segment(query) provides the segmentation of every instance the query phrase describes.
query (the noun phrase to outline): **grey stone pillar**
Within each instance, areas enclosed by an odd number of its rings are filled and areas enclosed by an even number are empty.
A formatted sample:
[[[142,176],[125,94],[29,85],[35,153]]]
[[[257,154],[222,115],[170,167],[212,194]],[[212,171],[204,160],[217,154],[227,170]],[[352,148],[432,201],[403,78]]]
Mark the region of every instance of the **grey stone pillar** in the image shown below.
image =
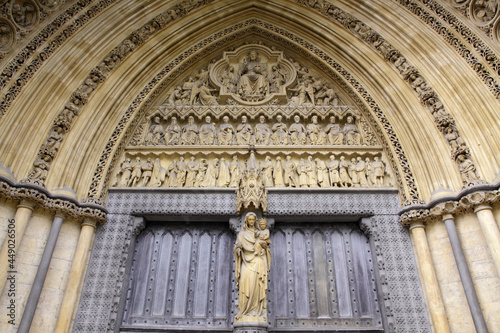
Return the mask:
[[[44,250],[41,260],[39,264],[36,276],[32,286],[30,294],[26,304],[24,312],[18,329],[18,333],[28,333],[32,322],[37,305],[42,289],[50,263],[64,217],[64,215],[60,213],[56,213]]]
[[[488,331],[480,306],[472,280],[465,258],[461,244],[459,239],[454,220],[452,215],[446,213],[443,218],[448,234],[462,283],[468,303],[475,327],[478,333],[487,333]]]

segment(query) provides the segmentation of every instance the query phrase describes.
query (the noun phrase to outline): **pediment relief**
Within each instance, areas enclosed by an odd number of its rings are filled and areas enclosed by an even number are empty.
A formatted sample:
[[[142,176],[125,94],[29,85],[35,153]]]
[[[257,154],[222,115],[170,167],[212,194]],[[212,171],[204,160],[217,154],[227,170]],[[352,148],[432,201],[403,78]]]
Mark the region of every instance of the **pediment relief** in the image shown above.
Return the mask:
[[[189,74],[176,85],[170,89],[165,100],[159,108],[203,106],[234,105],[251,107],[264,106],[327,107],[347,106],[340,96],[333,83],[328,79],[323,77],[310,68],[279,51],[260,44],[247,44],[230,51],[225,51],[220,59],[216,58],[212,59],[209,64]]]

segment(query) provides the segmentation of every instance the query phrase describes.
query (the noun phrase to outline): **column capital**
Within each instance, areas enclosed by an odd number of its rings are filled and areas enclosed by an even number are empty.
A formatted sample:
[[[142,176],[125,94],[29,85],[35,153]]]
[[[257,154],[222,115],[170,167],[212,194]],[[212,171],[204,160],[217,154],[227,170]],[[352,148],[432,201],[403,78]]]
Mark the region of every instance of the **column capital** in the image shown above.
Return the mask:
[[[425,230],[425,225],[423,221],[414,221],[416,222],[411,222],[410,226],[409,227],[410,232],[412,229],[419,228],[424,228]]]
[[[18,205],[18,208],[26,208],[31,210],[32,211],[33,211],[36,204],[34,201],[24,198],[23,198]]]
[[[97,225],[97,223],[93,220],[89,218],[85,218],[81,224],[82,227],[87,226],[89,226],[95,229],[96,229]]]
[[[483,210],[488,210],[492,211],[492,207],[488,204],[486,203],[482,203],[478,205],[474,208],[474,213],[476,213]]]

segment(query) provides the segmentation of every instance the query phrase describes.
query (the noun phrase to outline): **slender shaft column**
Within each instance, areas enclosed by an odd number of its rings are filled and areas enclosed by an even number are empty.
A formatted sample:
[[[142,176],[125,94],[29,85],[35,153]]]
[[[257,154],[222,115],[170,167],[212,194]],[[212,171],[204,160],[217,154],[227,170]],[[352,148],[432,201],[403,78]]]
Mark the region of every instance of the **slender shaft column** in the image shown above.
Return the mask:
[[[82,224],[82,228],[70,271],[68,280],[61,307],[59,315],[54,332],[64,333],[69,332],[73,315],[77,307],[78,292],[81,284],[84,278],[86,260],[92,244],[96,228],[96,223],[90,219],[86,219]]]
[[[479,333],[487,333],[488,331],[480,306],[470,273],[466,261],[458,235],[453,217],[451,214],[445,214],[443,218],[448,234],[462,283],[476,330]]]
[[[43,286],[57,240],[64,217],[64,215],[60,213],[56,213],[45,247],[37,272],[36,276],[31,289],[24,311],[18,330],[18,333],[28,333],[34,316],[34,315]]]
[[[4,242],[0,255],[0,293],[3,289],[6,282],[7,275],[13,272],[16,272],[17,262],[15,262],[12,266],[12,259],[9,263],[9,259],[13,258],[17,261],[18,251],[27,225],[31,217],[35,205],[33,202],[23,199],[18,206],[14,219],[14,221],[9,221],[9,225],[14,224],[13,230],[9,227],[7,236]]]
[[[433,265],[429,247],[427,241],[424,224],[420,222],[411,223],[410,230],[417,254],[417,256],[419,263],[423,287],[426,295],[430,313],[435,332],[444,333],[448,333],[450,331],[439,286]]]
[[[498,273],[500,276],[500,232],[494,216],[492,211],[492,207],[486,204],[482,204],[477,206],[474,211],[478,219],[492,257]]]

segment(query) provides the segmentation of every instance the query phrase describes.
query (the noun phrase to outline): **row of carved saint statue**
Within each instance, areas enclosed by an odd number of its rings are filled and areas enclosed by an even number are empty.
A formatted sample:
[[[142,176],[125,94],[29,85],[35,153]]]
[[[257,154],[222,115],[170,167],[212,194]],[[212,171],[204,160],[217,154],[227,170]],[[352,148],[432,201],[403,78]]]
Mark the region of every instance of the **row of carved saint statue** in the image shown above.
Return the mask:
[[[192,145],[196,144],[207,145],[246,145],[250,144],[273,145],[309,145],[361,145],[363,140],[360,132],[352,116],[348,116],[342,129],[333,116],[329,117],[331,122],[324,127],[318,123],[318,116],[311,116],[311,122],[305,126],[300,122],[301,118],[297,114],[294,118],[294,123],[289,126],[282,122],[282,116],[278,115],[274,124],[270,127],[266,122],[265,116],[260,116],[257,124],[252,128],[246,116],[242,116],[240,124],[236,126],[230,125],[228,116],[223,117],[223,123],[218,126],[212,122],[210,116],[205,116],[205,123],[199,127],[195,124],[193,115],[188,118],[188,123],[182,127],[178,124],[176,117],[171,117],[171,123],[164,129],[160,122],[160,116],[153,117],[151,125],[143,141],[144,145]]]
[[[367,156],[364,160],[359,156],[348,161],[342,155],[339,160],[332,154],[327,162],[312,156],[301,158],[297,164],[292,160],[291,156],[287,156],[285,162],[278,155],[274,164],[269,156],[265,157],[264,161],[258,163],[258,168],[261,173],[265,188],[276,187],[315,188],[342,187],[376,187],[387,186],[390,178],[385,165],[378,157],[374,157],[372,162]],[[182,155],[179,159],[174,159],[166,169],[161,166],[160,158],[156,158],[154,162],[149,158],[143,162],[139,156],[134,162],[129,158],[124,159],[115,181],[115,186],[122,187],[155,187],[190,188],[194,187],[213,188],[238,187],[240,179],[246,169],[246,162],[241,163],[236,155],[231,162],[226,162],[225,158],[215,158],[209,161],[203,157],[198,163],[193,155],[187,163]]]

